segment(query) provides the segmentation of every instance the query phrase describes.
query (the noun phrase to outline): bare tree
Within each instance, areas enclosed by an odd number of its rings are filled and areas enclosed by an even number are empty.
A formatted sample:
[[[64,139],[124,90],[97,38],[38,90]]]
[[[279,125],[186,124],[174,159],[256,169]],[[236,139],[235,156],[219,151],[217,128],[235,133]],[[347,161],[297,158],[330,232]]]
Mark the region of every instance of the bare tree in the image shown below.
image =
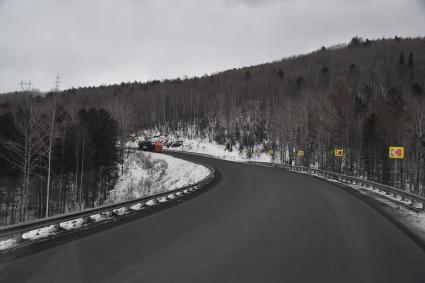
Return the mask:
[[[421,156],[424,155],[424,147],[423,143],[425,142],[425,99],[412,99],[408,101],[407,108],[407,114],[408,112],[410,117],[409,122],[409,128],[411,133],[412,141],[413,145],[415,149],[415,166],[414,191],[415,193],[419,193],[419,189],[421,170]]]
[[[47,104],[44,110],[42,122],[42,132],[46,138],[42,139],[46,142],[45,147],[45,155],[47,159],[47,170],[46,193],[45,218],[49,216],[49,201],[51,185],[52,167],[52,152],[56,144],[61,137],[61,131],[63,124],[62,118],[64,112],[62,108],[58,104],[56,97],[56,93],[53,93],[53,97]]]
[[[42,118],[42,112],[34,106],[31,93],[26,100],[24,106],[15,116],[15,123],[17,134],[15,140],[7,142],[6,146],[9,150],[9,154],[3,157],[7,160],[14,166],[18,168],[22,175],[22,191],[20,207],[21,215],[21,221],[25,221],[27,214],[27,209],[28,195],[30,183],[30,177],[34,174],[37,167],[39,167],[39,163],[42,156],[42,152],[44,144],[44,138],[40,129]]]

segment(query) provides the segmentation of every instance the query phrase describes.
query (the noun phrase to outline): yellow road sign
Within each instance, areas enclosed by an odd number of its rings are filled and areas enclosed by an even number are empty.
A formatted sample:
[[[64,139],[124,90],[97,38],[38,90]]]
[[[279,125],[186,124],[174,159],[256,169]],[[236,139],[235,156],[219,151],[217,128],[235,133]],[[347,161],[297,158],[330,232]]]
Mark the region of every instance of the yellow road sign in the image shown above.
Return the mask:
[[[274,150],[273,149],[269,149],[271,150],[268,150],[268,154],[271,156],[275,155],[274,154]]]
[[[390,146],[389,149],[389,158],[392,159],[403,159],[404,157],[404,147],[396,146]]]
[[[335,153],[334,153],[336,157],[342,157],[344,154],[344,150],[342,149],[335,149]]]
[[[298,150],[297,155],[299,157],[303,157],[304,155],[304,151],[302,150]]]

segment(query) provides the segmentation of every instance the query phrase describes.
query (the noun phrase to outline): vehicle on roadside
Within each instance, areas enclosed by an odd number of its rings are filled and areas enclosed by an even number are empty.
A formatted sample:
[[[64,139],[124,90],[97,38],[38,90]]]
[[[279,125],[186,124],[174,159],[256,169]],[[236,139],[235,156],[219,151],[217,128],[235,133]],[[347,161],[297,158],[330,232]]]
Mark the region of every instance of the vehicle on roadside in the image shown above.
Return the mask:
[[[139,141],[138,146],[140,150],[144,151],[148,151],[160,153],[163,151],[163,146],[161,142],[159,141],[155,141],[153,142],[149,140],[142,140],[144,141]]]
[[[147,140],[141,140],[143,141],[139,141],[138,144],[139,149],[145,151],[153,151],[154,149],[154,145],[151,141]]]
[[[161,142],[159,141],[155,141],[154,143],[154,147],[153,151],[159,153],[161,153],[163,150],[163,146]]]
[[[180,141],[176,141],[171,144],[171,147],[181,147],[183,145],[183,141],[179,140]]]

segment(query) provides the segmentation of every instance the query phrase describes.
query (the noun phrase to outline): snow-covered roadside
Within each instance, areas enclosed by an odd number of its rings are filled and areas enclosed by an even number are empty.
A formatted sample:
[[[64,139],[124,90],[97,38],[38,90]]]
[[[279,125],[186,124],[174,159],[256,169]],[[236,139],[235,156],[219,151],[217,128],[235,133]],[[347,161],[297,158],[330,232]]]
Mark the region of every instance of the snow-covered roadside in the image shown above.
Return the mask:
[[[1,241],[0,242],[0,251],[1,251],[15,247],[18,243],[17,243],[16,239],[9,239]]]
[[[107,202],[114,203],[168,191],[199,182],[210,174],[210,170],[204,166],[169,156],[155,153],[137,151],[129,154],[124,164],[124,173],[120,176],[114,189],[110,191],[109,198]],[[27,240],[36,240],[54,235],[58,233],[58,228],[53,225],[37,229],[22,234],[22,239]],[[82,218],[61,223],[60,227],[65,230],[71,230],[81,228],[84,224]],[[0,242],[0,251],[10,249],[19,245],[17,239],[7,239]],[[104,213],[90,216],[92,222],[98,222],[112,217],[111,215]],[[142,209],[142,204],[136,204],[131,207],[132,210],[138,210]],[[118,209],[113,213],[121,215],[126,213],[126,209]],[[153,200],[146,203],[149,207],[157,203]],[[164,202],[168,199],[164,197],[160,202]],[[169,199],[175,198],[172,194]]]
[[[370,188],[358,185],[349,185],[348,186],[359,192],[364,195],[368,196],[376,201],[383,203],[390,207],[392,212],[402,217],[406,221],[421,231],[425,236],[425,211],[422,211],[409,209],[405,206],[401,204],[409,205],[411,201],[403,200],[399,197],[395,197],[390,195],[387,195],[383,192],[379,192]],[[420,206],[415,205],[416,209]]]
[[[167,155],[148,152],[138,151],[134,153],[131,153],[125,161],[124,168],[124,173],[120,176],[114,189],[109,192],[109,202],[117,202],[160,193],[172,190],[198,182],[209,175],[210,170],[204,166],[176,158]]]
[[[225,149],[225,145],[218,144],[215,142],[210,142],[205,140],[191,139],[184,139],[183,146],[175,148],[169,148],[170,150],[179,151],[184,151],[197,153],[206,154],[222,159],[241,162],[253,161],[264,162],[277,162],[278,160],[272,158],[268,153],[263,151],[260,145],[255,146],[253,153],[251,158],[247,158],[245,151],[240,152],[237,145],[233,146],[233,150],[229,151]]]
[[[425,235],[425,211],[416,211],[409,209],[402,205],[396,202],[401,202],[401,200],[394,198],[394,201],[391,200],[391,197],[387,196],[386,197],[380,196],[380,194],[372,191],[370,188],[366,188],[361,186],[353,185],[349,185],[354,189],[367,196],[377,201],[384,203],[390,207],[392,212],[397,214],[403,217],[403,219],[407,221],[412,225],[421,231]],[[407,205],[407,200],[406,203]]]

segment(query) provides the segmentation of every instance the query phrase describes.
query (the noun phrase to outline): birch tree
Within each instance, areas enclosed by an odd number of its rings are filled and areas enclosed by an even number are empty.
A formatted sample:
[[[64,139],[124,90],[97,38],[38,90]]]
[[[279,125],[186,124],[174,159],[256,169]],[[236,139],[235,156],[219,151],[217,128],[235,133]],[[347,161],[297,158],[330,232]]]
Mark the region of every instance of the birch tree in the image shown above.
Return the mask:
[[[21,181],[22,185],[22,190],[20,206],[21,215],[20,220],[22,221],[26,220],[27,214],[27,206],[30,183],[30,177],[34,174],[36,169],[39,165],[40,160],[42,157],[42,152],[44,144],[43,136],[40,127],[42,119],[42,112],[34,106],[32,94],[26,99],[24,107],[17,112],[15,116],[15,125],[17,133],[15,139],[7,142],[6,146],[10,152],[3,157],[20,171],[22,177]]]
[[[56,92],[53,95],[52,101],[49,102],[46,107],[43,115],[42,126],[45,144],[45,155],[47,159],[47,170],[46,193],[45,217],[49,217],[49,205],[51,185],[52,167],[52,153],[56,144],[61,137],[61,131],[63,124],[63,115],[64,113],[63,108],[58,105],[56,98]]]

